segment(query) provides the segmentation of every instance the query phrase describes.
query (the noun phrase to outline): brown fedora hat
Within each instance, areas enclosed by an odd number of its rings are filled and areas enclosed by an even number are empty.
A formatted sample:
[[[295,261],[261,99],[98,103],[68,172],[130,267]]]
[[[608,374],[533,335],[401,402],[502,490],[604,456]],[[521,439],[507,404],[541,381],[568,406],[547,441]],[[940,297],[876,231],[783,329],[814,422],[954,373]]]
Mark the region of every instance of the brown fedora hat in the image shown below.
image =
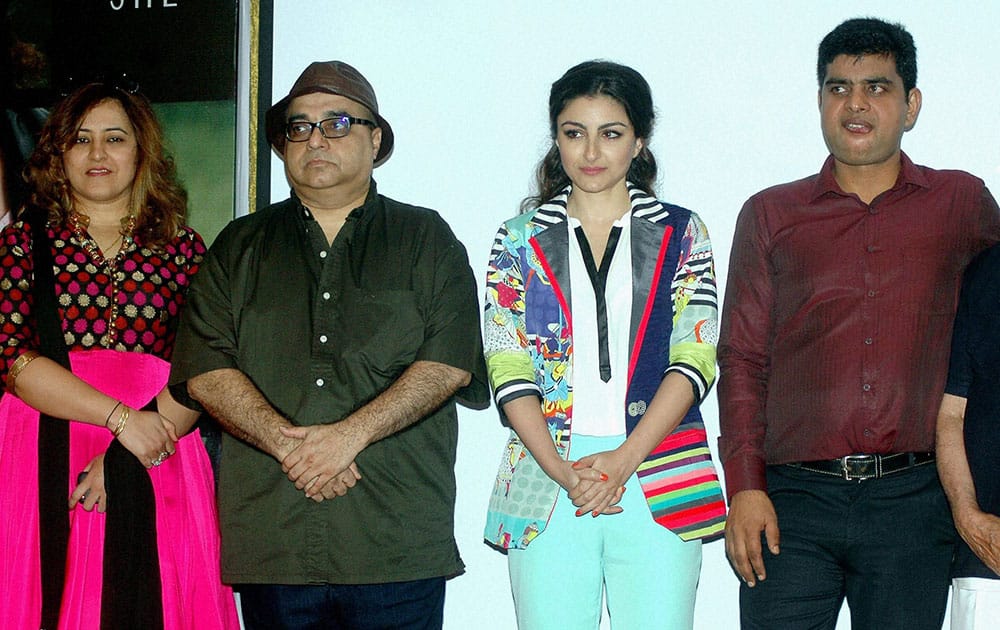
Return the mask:
[[[272,147],[279,155],[283,155],[286,141],[285,128],[288,104],[296,97],[311,93],[320,92],[343,96],[362,104],[373,113],[382,132],[381,144],[374,162],[375,167],[381,165],[391,154],[394,143],[394,136],[391,126],[379,113],[377,101],[373,88],[360,72],[348,64],[340,61],[312,62],[294,83],[288,95],[277,102],[266,112],[265,121],[267,139]]]

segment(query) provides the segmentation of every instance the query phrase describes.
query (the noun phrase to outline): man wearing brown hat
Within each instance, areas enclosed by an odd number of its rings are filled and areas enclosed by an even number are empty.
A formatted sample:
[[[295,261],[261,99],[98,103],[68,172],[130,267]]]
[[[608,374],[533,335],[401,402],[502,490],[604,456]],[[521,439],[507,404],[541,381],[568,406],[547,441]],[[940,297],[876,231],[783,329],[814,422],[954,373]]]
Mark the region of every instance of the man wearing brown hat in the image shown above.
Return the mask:
[[[441,628],[445,579],[463,570],[453,533],[457,431],[455,397],[477,406],[487,403],[475,284],[464,249],[436,212],[403,204],[378,194],[371,172],[391,155],[394,137],[367,80],[351,66],[336,61],[312,63],[266,116],[267,138],[284,163],[292,197],[232,223],[216,239],[190,292],[175,351],[172,377],[175,393],[188,393],[228,429],[222,447],[218,493],[223,540],[223,579],[239,587],[246,628]]]

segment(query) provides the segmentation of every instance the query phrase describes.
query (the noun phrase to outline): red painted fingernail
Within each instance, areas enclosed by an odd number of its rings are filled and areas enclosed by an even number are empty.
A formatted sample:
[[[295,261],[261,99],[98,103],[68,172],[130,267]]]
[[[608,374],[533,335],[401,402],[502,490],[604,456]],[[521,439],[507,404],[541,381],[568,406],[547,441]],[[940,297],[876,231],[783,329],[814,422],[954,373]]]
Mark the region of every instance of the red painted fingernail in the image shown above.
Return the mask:
[[[627,487],[623,486],[622,487],[622,491],[623,495],[624,493],[627,489]]]
[[[608,479],[608,475],[604,473],[601,473],[600,478],[601,482],[609,480]]]
[[[595,510],[592,513],[592,517],[596,518],[599,514],[599,511]]]
[[[583,512],[585,512],[581,509],[578,509],[575,514],[576,514],[577,517],[582,516]]]

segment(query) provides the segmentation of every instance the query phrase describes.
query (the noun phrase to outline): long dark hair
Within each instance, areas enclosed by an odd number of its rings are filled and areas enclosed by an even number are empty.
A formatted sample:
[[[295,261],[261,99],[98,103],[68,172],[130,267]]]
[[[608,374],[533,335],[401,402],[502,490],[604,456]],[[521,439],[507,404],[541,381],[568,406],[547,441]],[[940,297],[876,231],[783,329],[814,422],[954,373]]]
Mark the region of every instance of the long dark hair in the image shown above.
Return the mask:
[[[632,161],[627,174],[627,179],[647,192],[653,193],[657,172],[656,160],[648,148],[648,141],[652,134],[655,116],[650,87],[640,73],[626,65],[600,60],[591,60],[574,66],[552,85],[549,100],[550,131],[553,144],[538,166],[536,176],[536,192],[522,201],[520,210],[528,211],[556,196],[570,181],[562,166],[558,148],[555,143],[557,132],[557,119],[569,102],[579,97],[603,95],[612,98],[623,106],[633,127],[636,137],[643,140],[641,151]]]
[[[63,165],[63,154],[70,148],[87,113],[101,103],[110,100],[120,103],[135,131],[137,143],[137,163],[129,210],[136,218],[135,235],[146,245],[161,246],[173,239],[185,221],[187,209],[187,193],[176,179],[174,163],[164,152],[163,132],[148,100],[139,93],[133,93],[112,83],[94,82],[82,86],[60,101],[52,110],[41,132],[38,143],[25,168],[25,176],[31,188],[30,204],[49,212],[49,220],[61,225],[73,208],[72,190]]]

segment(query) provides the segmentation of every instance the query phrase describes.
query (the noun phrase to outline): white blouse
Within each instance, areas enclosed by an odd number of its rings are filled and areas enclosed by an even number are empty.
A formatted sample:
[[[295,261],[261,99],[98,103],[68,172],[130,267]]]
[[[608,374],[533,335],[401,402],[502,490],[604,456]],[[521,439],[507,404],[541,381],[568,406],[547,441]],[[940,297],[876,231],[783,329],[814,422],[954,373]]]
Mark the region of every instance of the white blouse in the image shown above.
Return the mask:
[[[629,346],[629,332],[632,303],[631,237],[631,211],[613,223],[620,231],[616,246],[612,253],[605,286],[605,298],[608,336],[607,345],[611,378],[606,382],[601,378],[600,369],[601,340],[597,297],[576,232],[581,224],[576,218],[568,217],[570,287],[573,345],[573,433],[594,436],[611,436],[625,434],[625,402],[628,382]]]

